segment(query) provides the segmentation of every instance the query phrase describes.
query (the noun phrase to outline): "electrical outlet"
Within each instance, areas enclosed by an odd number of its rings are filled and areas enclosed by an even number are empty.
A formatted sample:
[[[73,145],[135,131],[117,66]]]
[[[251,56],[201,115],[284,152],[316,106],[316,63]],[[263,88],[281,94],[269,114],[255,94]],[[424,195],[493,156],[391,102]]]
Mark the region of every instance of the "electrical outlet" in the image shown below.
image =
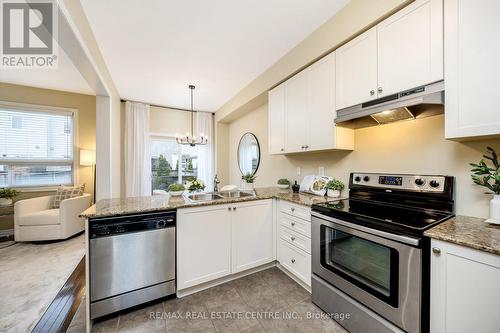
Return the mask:
[[[300,176],[301,174],[301,168],[299,167],[297,167],[297,175]]]
[[[320,176],[324,176],[324,167],[319,167],[318,170],[318,175]]]

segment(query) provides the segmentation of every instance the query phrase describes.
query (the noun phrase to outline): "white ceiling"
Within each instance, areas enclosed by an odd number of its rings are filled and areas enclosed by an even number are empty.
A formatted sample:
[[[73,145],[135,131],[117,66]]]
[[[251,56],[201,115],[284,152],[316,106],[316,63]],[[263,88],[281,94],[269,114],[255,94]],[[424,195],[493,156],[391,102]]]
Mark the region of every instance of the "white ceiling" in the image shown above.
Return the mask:
[[[89,86],[87,82],[73,64],[62,48],[57,46],[58,48],[58,63],[57,68],[45,69],[0,69],[0,82],[50,89],[66,91],[85,94],[95,95],[95,93]],[[58,44],[54,41],[56,45]]]
[[[182,108],[189,108],[189,95],[188,84],[195,84],[195,110],[215,111],[233,96],[305,38],[346,4],[348,0],[194,0],[187,1],[170,0],[80,0],[121,98]]]

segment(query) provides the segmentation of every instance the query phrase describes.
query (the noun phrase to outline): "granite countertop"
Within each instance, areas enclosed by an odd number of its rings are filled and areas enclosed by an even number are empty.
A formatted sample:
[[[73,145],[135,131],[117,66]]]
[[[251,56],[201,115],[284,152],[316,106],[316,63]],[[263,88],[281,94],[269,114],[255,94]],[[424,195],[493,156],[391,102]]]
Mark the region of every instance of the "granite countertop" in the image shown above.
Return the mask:
[[[276,187],[255,188],[255,196],[251,197],[233,198],[228,198],[199,202],[193,202],[183,196],[174,197],[157,195],[158,196],[149,196],[143,197],[108,199],[101,200],[83,212],[80,216],[87,218],[92,218],[131,214],[133,213],[152,212],[172,209],[225,204],[247,201],[269,199],[275,198],[310,207],[314,203],[329,201],[333,200],[332,198],[317,196],[311,194],[301,193],[294,193],[289,189],[280,189]]]
[[[500,226],[485,223],[485,219],[472,217],[460,216],[456,216],[424,232],[424,235],[432,238],[449,242],[487,252],[500,255]]]

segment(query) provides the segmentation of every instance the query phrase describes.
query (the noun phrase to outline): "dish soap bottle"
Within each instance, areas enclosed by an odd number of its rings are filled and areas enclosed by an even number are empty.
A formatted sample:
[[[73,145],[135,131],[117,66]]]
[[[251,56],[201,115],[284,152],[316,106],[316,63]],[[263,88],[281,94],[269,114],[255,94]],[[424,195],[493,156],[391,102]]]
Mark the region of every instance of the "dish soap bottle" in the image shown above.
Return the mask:
[[[297,182],[296,180],[292,186],[292,189],[294,193],[298,193],[300,188],[300,187],[297,183]]]

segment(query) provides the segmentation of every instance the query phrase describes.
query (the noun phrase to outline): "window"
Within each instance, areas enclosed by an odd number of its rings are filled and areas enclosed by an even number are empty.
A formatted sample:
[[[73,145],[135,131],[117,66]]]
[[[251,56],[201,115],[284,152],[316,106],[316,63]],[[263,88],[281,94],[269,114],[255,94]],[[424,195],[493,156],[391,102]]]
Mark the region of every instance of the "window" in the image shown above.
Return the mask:
[[[0,187],[39,187],[73,183],[74,120],[73,112],[69,111],[53,110],[47,108],[12,106],[0,105]]]
[[[198,148],[178,144],[175,139],[169,138],[152,138],[151,152],[152,160],[151,159],[152,173],[152,190],[167,190],[169,185],[175,183],[185,183],[191,177],[198,177]]]

